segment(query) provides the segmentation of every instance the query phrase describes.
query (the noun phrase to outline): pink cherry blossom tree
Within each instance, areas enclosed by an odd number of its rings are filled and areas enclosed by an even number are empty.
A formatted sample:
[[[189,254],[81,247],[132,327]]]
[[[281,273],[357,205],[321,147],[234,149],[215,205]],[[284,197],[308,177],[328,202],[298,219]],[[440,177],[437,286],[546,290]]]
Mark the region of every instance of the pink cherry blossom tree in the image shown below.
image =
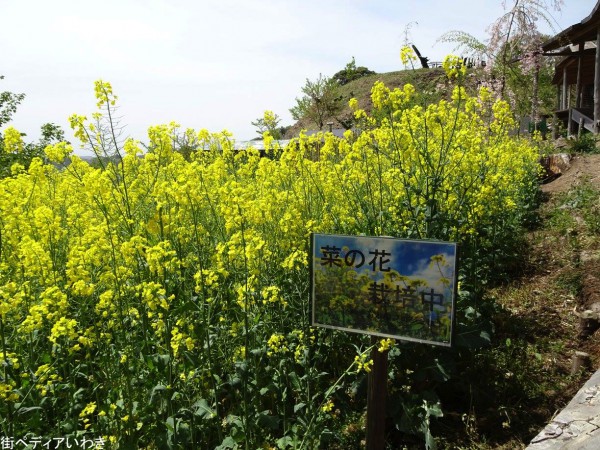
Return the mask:
[[[497,96],[509,100],[513,105],[523,95],[519,90],[525,82],[531,88],[528,96],[531,100],[529,112],[536,123],[539,114],[540,92],[540,77],[543,71],[547,79],[554,62],[542,56],[541,45],[546,38],[540,30],[541,24],[545,24],[554,32],[556,22],[549,11],[560,11],[564,0],[511,0],[511,4],[503,0],[504,13],[487,28],[488,39],[482,41],[467,32],[454,30],[443,34],[437,41],[455,43],[458,50],[469,56],[486,60],[487,79],[486,84],[494,90]]]

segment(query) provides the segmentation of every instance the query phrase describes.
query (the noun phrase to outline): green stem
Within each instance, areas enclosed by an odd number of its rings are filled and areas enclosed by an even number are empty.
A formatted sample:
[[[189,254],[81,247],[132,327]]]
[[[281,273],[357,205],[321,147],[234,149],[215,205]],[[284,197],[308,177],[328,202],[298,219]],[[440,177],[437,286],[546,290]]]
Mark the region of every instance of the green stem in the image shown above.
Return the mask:
[[[4,323],[3,318],[4,317],[0,316],[0,337],[2,344],[2,350],[4,363],[3,366],[3,373],[4,381],[7,382],[8,380],[8,371],[7,369],[8,365],[6,345],[4,327]],[[14,436],[13,404],[8,400],[6,403],[7,407],[8,422],[8,436]]]
[[[250,443],[252,440],[252,430],[250,426],[249,414],[248,387],[248,370],[249,327],[248,309],[249,305],[248,300],[248,290],[249,286],[248,281],[248,264],[246,252],[245,229],[243,219],[241,222],[241,233],[244,265],[245,281],[244,304],[244,360],[245,366],[242,379],[243,387],[243,408],[244,412],[243,416],[244,424],[244,428],[247,433],[247,439],[245,439],[245,446],[246,450],[249,450]],[[238,204],[238,212],[241,218],[242,216],[240,207]]]

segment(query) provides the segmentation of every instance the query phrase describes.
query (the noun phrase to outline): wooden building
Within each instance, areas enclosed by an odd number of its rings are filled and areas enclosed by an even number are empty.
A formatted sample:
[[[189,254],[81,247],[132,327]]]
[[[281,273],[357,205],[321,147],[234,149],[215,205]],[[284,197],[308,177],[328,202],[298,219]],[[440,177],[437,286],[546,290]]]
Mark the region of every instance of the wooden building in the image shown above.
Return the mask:
[[[557,106],[554,116],[554,132],[556,138],[558,131],[557,124],[562,123],[568,131],[568,135],[572,135],[576,129],[579,134],[584,128],[596,134],[600,131],[600,0],[598,0],[590,15],[580,22],[569,27],[550,39],[541,46],[545,56],[556,56],[563,57],[556,66],[553,82],[557,87]]]

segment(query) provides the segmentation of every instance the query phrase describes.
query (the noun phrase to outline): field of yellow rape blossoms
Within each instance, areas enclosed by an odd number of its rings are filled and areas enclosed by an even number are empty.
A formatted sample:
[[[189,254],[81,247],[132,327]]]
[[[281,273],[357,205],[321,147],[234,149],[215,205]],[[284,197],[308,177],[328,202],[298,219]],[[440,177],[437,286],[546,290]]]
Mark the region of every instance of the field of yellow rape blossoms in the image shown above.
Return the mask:
[[[506,255],[513,251],[537,190],[538,154],[532,142],[509,136],[514,124],[507,104],[494,101],[486,90],[471,98],[459,84],[465,70],[455,58],[444,63],[456,86],[450,100],[423,107],[414,102],[412,85],[392,91],[379,82],[372,89],[373,115],[355,110],[362,133],[348,132],[342,140],[329,134],[298,138],[282,149],[265,134],[266,155],[254,150],[234,151],[230,134],[187,130],[197,149],[187,158],[175,149],[176,124],[150,127],[147,150],[134,140],[119,142],[112,127],[115,97],[108,82],[96,82],[97,111],[89,122],[83,115],[70,117],[78,138],[99,155],[113,156],[95,169],[73,154],[70,144],[60,143],[46,147],[47,162],[36,158],[28,169],[12,167],[13,174],[0,182],[0,435],[30,443],[39,438],[85,439],[99,448],[266,448],[357,448],[364,437],[365,377],[370,368],[369,338],[309,327],[308,245],[310,232],[436,239],[459,242],[461,255],[456,350],[382,341],[379,345],[390,349],[390,428],[431,441],[428,423],[444,409],[437,394],[448,387],[454,361],[485,337],[485,313],[476,297],[483,284],[500,271]],[[51,163],[71,159],[66,167]]]

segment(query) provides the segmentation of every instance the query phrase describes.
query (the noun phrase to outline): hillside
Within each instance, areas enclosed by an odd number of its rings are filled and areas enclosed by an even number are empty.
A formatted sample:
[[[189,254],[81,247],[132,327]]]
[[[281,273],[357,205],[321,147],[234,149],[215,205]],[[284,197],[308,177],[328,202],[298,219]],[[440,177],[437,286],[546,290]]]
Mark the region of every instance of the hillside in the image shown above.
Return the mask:
[[[377,81],[381,81],[390,89],[399,88],[408,83],[415,85],[420,101],[424,104],[432,103],[448,96],[451,92],[444,70],[440,68],[433,69],[424,69],[406,70],[375,74],[360,78],[340,87],[340,95],[343,108],[336,117],[329,117],[325,122],[333,122],[333,128],[345,128],[342,122],[347,123],[352,117],[352,112],[348,105],[348,101],[352,98],[358,99],[358,107],[368,112],[372,111],[371,88]],[[298,135],[301,130],[315,130],[317,126],[304,118],[294,124],[286,131],[285,138],[289,139]],[[467,78],[467,86],[468,91],[474,91],[477,85],[477,81],[480,77],[477,69],[471,69]]]

